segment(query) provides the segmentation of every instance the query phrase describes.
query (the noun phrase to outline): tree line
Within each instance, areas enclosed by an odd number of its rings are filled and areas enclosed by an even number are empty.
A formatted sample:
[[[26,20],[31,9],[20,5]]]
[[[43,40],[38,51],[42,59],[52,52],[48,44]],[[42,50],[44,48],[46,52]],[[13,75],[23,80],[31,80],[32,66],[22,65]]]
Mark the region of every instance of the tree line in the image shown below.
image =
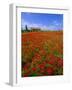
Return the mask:
[[[34,28],[28,29],[28,27],[29,26],[25,25],[25,29],[22,28],[22,30],[21,28],[22,32],[31,32],[36,31],[37,32],[42,30],[39,28]]]

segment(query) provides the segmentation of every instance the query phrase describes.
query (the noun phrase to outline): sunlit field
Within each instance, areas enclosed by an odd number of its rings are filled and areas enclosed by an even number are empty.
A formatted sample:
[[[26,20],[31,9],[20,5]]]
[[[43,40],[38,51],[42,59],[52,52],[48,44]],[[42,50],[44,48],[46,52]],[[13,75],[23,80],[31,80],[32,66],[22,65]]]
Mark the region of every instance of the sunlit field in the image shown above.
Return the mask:
[[[21,61],[22,65],[22,71],[21,73],[22,77],[26,77],[41,76],[50,76],[59,75],[63,75],[63,31],[49,31],[45,32],[22,32],[21,39],[22,39],[21,43],[22,41],[21,50],[21,56],[22,54],[21,58],[22,62]]]

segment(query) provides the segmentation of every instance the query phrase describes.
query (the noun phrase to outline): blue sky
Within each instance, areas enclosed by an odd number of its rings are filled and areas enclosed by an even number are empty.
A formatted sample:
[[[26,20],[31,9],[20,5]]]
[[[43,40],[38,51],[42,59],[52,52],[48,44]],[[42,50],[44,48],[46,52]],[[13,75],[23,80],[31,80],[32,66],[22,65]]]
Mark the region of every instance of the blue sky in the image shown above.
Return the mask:
[[[29,28],[33,27],[37,28],[41,28],[43,30],[63,30],[63,14],[50,14],[46,13],[48,14],[44,13],[31,13],[27,12],[29,13],[23,12],[21,12],[21,28],[23,28],[24,30],[26,24],[28,27]]]

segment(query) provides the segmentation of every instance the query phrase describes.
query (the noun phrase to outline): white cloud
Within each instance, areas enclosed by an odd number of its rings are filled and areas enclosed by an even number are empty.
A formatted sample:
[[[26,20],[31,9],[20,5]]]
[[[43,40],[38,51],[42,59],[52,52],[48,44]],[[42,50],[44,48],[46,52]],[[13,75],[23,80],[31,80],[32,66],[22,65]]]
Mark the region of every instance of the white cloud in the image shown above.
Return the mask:
[[[25,22],[23,18],[21,22],[21,26],[24,30],[25,29],[25,25],[29,26],[27,27],[29,28],[33,27],[37,28],[41,28],[43,30],[47,30],[49,28],[46,26],[41,24],[31,23],[30,23],[26,21]]]
[[[42,25],[41,29],[44,30],[48,30],[48,26]]]
[[[61,23],[57,21],[55,21],[53,22],[55,26],[61,26]]]
[[[54,30],[58,29],[59,26],[60,28],[61,24],[59,22],[55,21],[50,25],[47,26],[47,25],[38,24],[34,23],[30,23],[26,21],[25,21],[23,18],[21,22],[21,26],[24,30],[25,29],[25,25],[27,25],[30,30],[31,27],[40,28],[42,29],[40,30]]]

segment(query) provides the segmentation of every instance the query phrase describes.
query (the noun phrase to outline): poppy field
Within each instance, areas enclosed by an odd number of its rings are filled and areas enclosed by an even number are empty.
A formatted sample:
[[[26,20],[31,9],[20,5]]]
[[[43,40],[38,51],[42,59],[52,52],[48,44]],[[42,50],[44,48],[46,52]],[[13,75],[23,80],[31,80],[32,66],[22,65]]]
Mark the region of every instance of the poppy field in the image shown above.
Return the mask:
[[[23,77],[27,77],[42,76],[50,76],[59,75],[63,75],[63,31],[49,31],[45,32],[45,31],[43,32],[22,32],[21,37],[21,43],[22,41],[21,48],[21,65],[22,63],[21,68],[21,76]]]

